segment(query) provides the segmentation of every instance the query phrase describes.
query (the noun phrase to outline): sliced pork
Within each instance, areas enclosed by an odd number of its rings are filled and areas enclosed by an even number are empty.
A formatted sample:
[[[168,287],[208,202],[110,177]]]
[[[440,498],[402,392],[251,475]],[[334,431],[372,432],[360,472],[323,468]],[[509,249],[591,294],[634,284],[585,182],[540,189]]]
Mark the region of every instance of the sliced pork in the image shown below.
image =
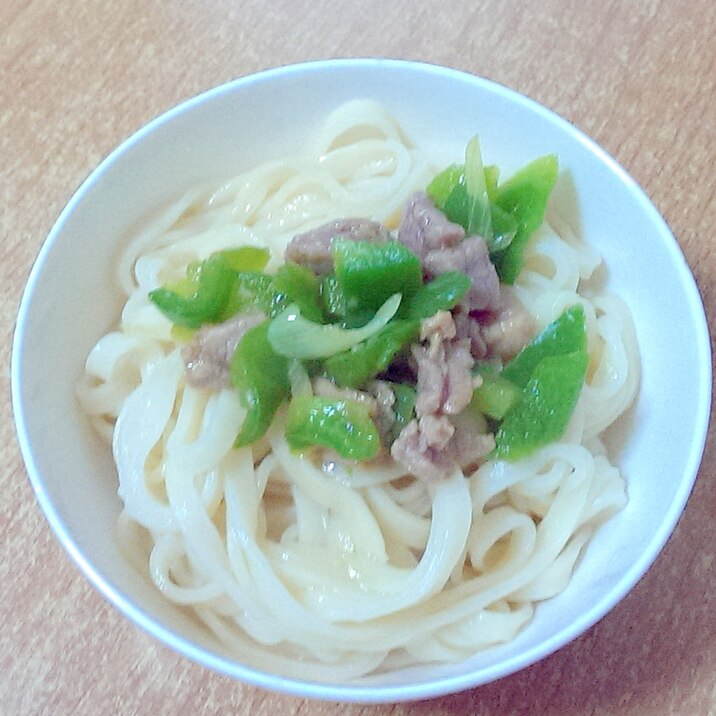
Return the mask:
[[[285,259],[305,266],[318,275],[330,273],[333,269],[332,246],[333,241],[337,238],[359,241],[382,242],[389,240],[390,236],[388,230],[378,222],[372,220],[360,218],[346,218],[332,221],[309,231],[295,236],[288,244],[285,251]]]
[[[502,286],[500,306],[492,321],[481,326],[480,332],[487,348],[487,354],[491,357],[499,357],[506,361],[512,358],[530,342],[536,333],[536,327],[534,318],[519,299],[513,289],[507,286]]]
[[[222,324],[206,325],[197,331],[192,341],[182,349],[181,354],[185,364],[185,377],[188,384],[194,387],[204,389],[222,389],[230,384],[229,368],[232,356],[240,340],[247,331],[266,320],[266,315],[258,310],[236,315]]]
[[[421,336],[429,341],[428,345],[420,344],[413,346],[412,352],[417,364],[417,384],[416,413],[420,416],[435,414],[457,415],[471,402],[473,388],[471,370],[474,364],[467,340],[454,340],[456,329],[452,317],[448,311],[440,311],[433,317],[422,322]]]
[[[425,416],[419,419],[411,421],[401,432],[391,447],[391,456],[413,475],[427,481],[434,481],[448,477],[457,467],[464,469],[475,466],[485,459],[495,446],[494,436],[490,433],[480,433],[469,429],[447,416]]]
[[[499,277],[490,259],[486,241],[477,235],[466,239],[455,246],[431,250],[424,256],[423,267],[430,278],[451,271],[461,271],[471,279],[472,285],[461,303],[465,311],[489,311],[498,309],[500,298],[500,288]]]
[[[454,315],[457,337],[468,341],[472,355],[476,360],[497,357],[506,363],[531,341],[536,332],[536,325],[533,317],[519,299],[514,290],[510,286],[500,285],[500,306],[494,311],[479,311],[472,314],[459,310]]]
[[[424,192],[417,192],[412,196],[404,214],[398,234],[398,240],[414,252],[422,259],[431,250],[454,246],[464,239],[465,232],[462,226],[449,221],[442,211],[441,212]]]
[[[444,416],[427,416],[417,420],[412,420],[401,432],[391,447],[391,456],[412,474],[427,481],[434,481],[448,476],[451,470],[455,468],[456,464],[453,454],[448,448],[454,429],[448,418]]]
[[[440,311],[420,324],[422,343],[411,347],[417,367],[416,419],[410,422],[401,432],[391,447],[391,456],[414,475],[426,480],[445,478],[455,469],[473,464],[486,455],[494,446],[494,438],[490,435],[481,435],[475,425],[466,430],[466,423],[460,416],[472,399],[473,381],[471,370],[474,364],[469,341],[457,337],[457,329],[450,312]]]

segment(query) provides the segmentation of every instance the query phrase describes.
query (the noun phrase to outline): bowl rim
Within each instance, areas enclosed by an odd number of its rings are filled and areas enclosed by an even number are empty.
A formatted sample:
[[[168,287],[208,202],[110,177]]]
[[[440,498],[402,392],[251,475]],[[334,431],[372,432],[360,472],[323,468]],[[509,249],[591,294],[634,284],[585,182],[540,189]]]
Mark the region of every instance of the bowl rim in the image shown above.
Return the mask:
[[[300,697],[355,703],[388,703],[431,698],[479,686],[512,674],[542,659],[576,638],[602,618],[630,591],[655,560],[673,531],[693,488],[704,451],[709,424],[712,393],[712,367],[709,329],[703,304],[696,281],[670,228],[644,191],[616,160],[579,129],[552,110],[503,84],[465,71],[420,61],[372,58],[318,60],[282,65],[233,79],[183,101],[152,119],[124,140],[104,158],[79,186],[55,221],[34,262],[21,299],[12,345],[11,372],[12,406],[17,437],[29,479],[43,513],[60,543],[93,586],[113,605],[140,628],[189,659],[224,675],[267,689]],[[438,75],[467,83],[519,104],[538,114],[580,143],[613,173],[638,202],[669,250],[698,328],[696,350],[703,383],[709,386],[694,411],[696,432],[676,498],[647,548],[607,594],[578,619],[557,631],[552,637],[503,662],[464,673],[403,685],[324,683],[282,676],[244,665],[213,653],[164,627],[117,589],[98,571],[76,543],[45,490],[45,481],[35,461],[30,437],[26,428],[26,415],[22,387],[22,355],[32,301],[44,264],[70,217],[89,191],[121,156],[164,124],[206,102],[249,86],[296,74],[342,70],[403,70]]]

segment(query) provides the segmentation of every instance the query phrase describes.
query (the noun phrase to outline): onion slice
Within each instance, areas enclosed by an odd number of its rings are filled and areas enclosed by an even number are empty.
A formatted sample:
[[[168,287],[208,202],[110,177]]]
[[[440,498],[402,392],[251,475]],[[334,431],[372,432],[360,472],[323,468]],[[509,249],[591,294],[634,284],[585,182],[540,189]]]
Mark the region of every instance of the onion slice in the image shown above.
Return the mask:
[[[384,302],[375,315],[366,325],[355,329],[346,329],[330,324],[324,325],[312,322],[302,316],[297,305],[291,304],[271,322],[268,331],[268,339],[274,351],[289,358],[306,359],[325,358],[348,350],[378,332],[394,317],[401,303],[401,294],[394,294]]]

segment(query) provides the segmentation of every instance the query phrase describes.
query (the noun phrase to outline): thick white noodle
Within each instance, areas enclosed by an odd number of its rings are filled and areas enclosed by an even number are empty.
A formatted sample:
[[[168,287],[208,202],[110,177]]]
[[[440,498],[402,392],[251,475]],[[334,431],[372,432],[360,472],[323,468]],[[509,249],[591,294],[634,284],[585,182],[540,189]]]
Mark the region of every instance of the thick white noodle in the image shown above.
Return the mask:
[[[598,435],[631,405],[639,380],[637,346],[629,313],[618,299],[600,290],[597,280],[601,259],[571,233],[564,221],[554,213],[532,240],[516,292],[542,327],[575,302],[585,306],[590,356],[588,379],[564,439],[517,463],[487,462],[472,474],[457,473],[434,487],[412,478],[394,463],[351,466],[334,461],[319,465],[291,452],[282,436],[283,413],[279,413],[267,438],[251,448],[236,449],[231,445],[245,414],[234,391],[202,392],[185,385],[182,360],[169,322],[146,298],[149,291],[184,274],[186,265],[223,248],[247,244],[267,247],[273,252],[269,270],[281,261],[286,243],[295,234],[340,216],[369,216],[395,226],[407,197],[430,181],[429,161],[412,147],[393,118],[373,102],[355,101],[332,113],[305,154],[272,161],[217,185],[197,187],[159,213],[128,244],[117,264],[117,281],[128,296],[118,328],[100,339],[90,354],[77,392],[83,407],[103,435],[111,437],[124,507],[118,526],[120,543],[129,560],[172,602],[189,608],[216,638],[219,649],[256,667],[317,680],[347,680],[419,662],[454,661],[513,638],[533,616],[537,603],[564,590],[585,545],[596,528],[626,503],[625,486],[619,470],[609,462]]]

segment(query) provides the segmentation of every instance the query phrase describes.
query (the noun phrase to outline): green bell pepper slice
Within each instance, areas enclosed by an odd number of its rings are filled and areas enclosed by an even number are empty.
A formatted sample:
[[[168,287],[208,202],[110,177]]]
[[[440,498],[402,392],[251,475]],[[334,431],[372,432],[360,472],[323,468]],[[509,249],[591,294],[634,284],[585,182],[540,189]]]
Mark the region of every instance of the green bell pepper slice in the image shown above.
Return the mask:
[[[239,342],[230,363],[230,374],[232,385],[237,389],[242,406],[247,410],[246,415],[235,442],[236,447],[246,446],[263,436],[269,427],[278,408],[288,397],[290,392],[289,363],[285,357],[275,353],[268,340],[268,328],[271,321],[266,321],[246,332]]]
[[[270,252],[268,249],[251,246],[244,246],[233,249],[226,249],[218,252],[226,261],[227,265],[235,271],[263,271],[268,263],[270,256]]]
[[[464,165],[452,164],[437,175],[433,179],[426,188],[426,192],[435,205],[442,210],[452,192],[459,184],[464,182]]]
[[[273,316],[280,312],[286,305],[284,298],[274,287],[273,278],[269,275],[260,271],[246,270],[235,273],[236,279],[229,298],[221,314],[220,320],[225,320],[241,312],[251,309],[259,309],[268,315]]]
[[[307,268],[293,262],[285,262],[277,271],[273,279],[273,289],[284,297],[282,301],[284,307],[290,304],[296,304],[305,318],[315,322],[323,322],[323,312],[320,300],[320,286],[319,281],[315,274]]]
[[[499,174],[499,170],[495,165],[484,166],[484,187],[487,197],[491,222],[491,230],[477,226],[475,220],[471,218],[471,207],[474,212],[474,202],[469,193],[464,173],[464,165],[452,165],[436,176],[426,189],[428,195],[449,220],[462,226],[468,234],[477,233],[485,238],[491,255],[495,254],[506,249],[516,235],[518,226],[516,218],[495,204]]]
[[[495,420],[502,420],[520,396],[520,388],[489,364],[483,364],[478,367],[477,373],[482,379],[482,384],[473,391],[472,406],[482,414]]]
[[[404,302],[408,301],[422,285],[422,271],[420,258],[402,244],[395,241],[380,243],[363,242],[339,239],[334,242],[332,247],[335,273],[338,284],[349,302],[353,302],[357,307],[377,310],[392,294],[401,293]]]
[[[547,326],[524,348],[506,365],[501,375],[521,388],[527,384],[537,366],[544,358],[579,351],[586,351],[586,330],[584,310],[582,304],[576,304],[566,310],[554,321]]]
[[[221,254],[217,252],[199,264],[195,264],[187,268],[187,278],[181,282],[161,287],[149,293],[149,298],[174,324],[188,328],[198,328],[203,324],[217,321],[230,298],[236,281],[236,274]]]
[[[345,316],[348,310],[348,302],[345,294],[339,284],[335,274],[331,273],[321,277],[320,282],[320,296],[324,317],[329,321],[336,321]]]
[[[588,362],[585,316],[582,304],[577,304],[564,311],[559,318],[544,328],[535,339],[507,364],[499,376],[518,387],[520,394],[509,408],[496,434],[496,457],[513,460],[527,456],[539,448],[561,437],[569,421],[584,383]]]
[[[388,368],[396,354],[406,345],[418,339],[420,327],[418,320],[393,320],[377,333],[351,349],[328,357],[324,363],[325,372],[341,388],[347,387],[358,388],[377,375]]]
[[[376,457],[380,449],[380,440],[376,426],[370,416],[368,406],[355,400],[347,399],[335,399],[315,396],[299,395],[290,400],[286,426],[286,438],[289,445],[294,451],[318,445],[332,449],[344,458],[352,460],[368,460]]]
[[[415,389],[411,385],[391,382],[389,384],[395,396],[395,402],[393,406],[393,411],[395,419],[390,439],[395,440],[404,427],[415,417],[415,407],[417,394]]]
[[[494,202],[504,212],[514,217],[517,225],[516,233],[508,247],[495,257],[495,265],[502,283],[513,284],[524,264],[524,251],[530,235],[543,223],[548,200],[557,180],[559,169],[557,155],[551,154],[536,159],[522,168],[496,190]]]
[[[537,366],[528,382],[522,390],[521,397],[504,418],[495,436],[496,445],[495,456],[499,459],[514,461],[528,456],[538,449],[558,439],[563,435],[578,399],[584,382],[588,361],[586,350],[543,358]]]
[[[411,299],[408,305],[407,314],[410,318],[420,319],[432,317],[438,310],[451,310],[461,301],[472,285],[471,279],[464,273],[457,271],[442,273],[420,288]]]

